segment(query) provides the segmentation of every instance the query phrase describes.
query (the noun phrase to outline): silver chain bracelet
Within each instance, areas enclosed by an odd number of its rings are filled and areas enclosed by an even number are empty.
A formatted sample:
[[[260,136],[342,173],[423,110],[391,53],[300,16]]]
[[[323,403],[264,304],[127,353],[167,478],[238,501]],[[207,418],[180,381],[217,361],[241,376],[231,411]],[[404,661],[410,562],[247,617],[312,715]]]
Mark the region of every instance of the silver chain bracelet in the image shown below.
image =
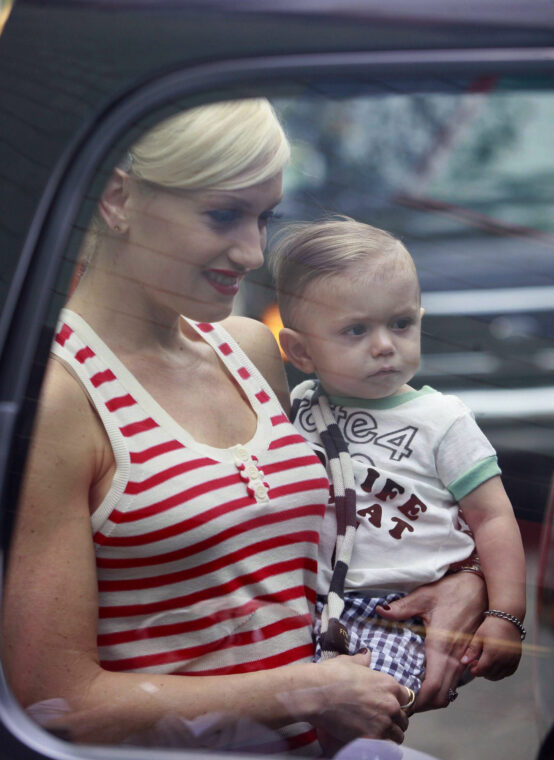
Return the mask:
[[[500,618],[505,619],[512,623],[519,629],[522,642],[526,637],[526,630],[521,621],[516,617],[508,613],[496,609],[492,609],[484,612],[485,615],[495,616]]]

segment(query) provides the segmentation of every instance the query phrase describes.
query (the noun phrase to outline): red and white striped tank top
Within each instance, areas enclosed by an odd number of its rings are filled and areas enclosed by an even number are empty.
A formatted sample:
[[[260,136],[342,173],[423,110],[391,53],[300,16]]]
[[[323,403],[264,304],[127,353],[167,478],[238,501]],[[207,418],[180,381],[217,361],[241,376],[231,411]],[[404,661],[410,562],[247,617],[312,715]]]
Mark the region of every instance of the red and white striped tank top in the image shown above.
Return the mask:
[[[318,458],[290,423],[268,384],[226,331],[217,324],[189,322],[218,355],[249,400],[259,420],[252,440],[223,450],[196,442],[148,393],[80,316],[65,310],[52,349],[75,372],[86,389],[108,433],[117,467],[109,492],[91,518],[97,565],[99,596],[98,647],[102,667],[112,671],[206,675],[241,673],[312,660],[311,622],[315,597],[319,530],[328,495],[328,481]],[[288,727],[289,749],[299,749],[313,741],[313,732],[297,725]]]

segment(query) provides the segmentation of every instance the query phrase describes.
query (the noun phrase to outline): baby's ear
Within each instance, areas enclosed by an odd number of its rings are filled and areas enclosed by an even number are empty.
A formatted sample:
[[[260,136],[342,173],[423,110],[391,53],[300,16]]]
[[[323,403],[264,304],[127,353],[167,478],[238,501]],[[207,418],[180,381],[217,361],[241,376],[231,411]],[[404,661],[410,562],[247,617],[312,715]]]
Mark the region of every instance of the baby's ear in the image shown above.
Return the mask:
[[[289,361],[299,370],[307,374],[313,373],[315,369],[309,353],[307,344],[303,335],[295,330],[288,328],[282,328],[279,334],[279,341],[281,346]]]

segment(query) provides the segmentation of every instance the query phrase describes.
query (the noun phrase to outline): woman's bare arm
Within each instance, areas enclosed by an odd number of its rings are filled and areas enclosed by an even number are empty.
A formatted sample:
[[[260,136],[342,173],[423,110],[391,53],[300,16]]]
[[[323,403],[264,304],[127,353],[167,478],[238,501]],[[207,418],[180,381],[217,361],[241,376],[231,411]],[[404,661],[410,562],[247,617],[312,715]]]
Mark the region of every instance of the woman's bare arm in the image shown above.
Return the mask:
[[[369,655],[341,657],[324,665],[308,663],[240,675],[196,678],[183,676],[109,672],[100,667],[96,644],[97,622],[97,583],[90,520],[89,499],[110,470],[110,453],[102,427],[79,384],[61,366],[53,362],[46,381],[10,554],[3,619],[3,661],[12,690],[24,707],[49,698],[62,698],[71,709],[56,722],[77,741],[116,742],[152,727],[161,717],[175,713],[189,719],[211,712],[227,713],[231,704],[234,714],[274,728],[300,719],[317,725],[322,724],[342,742],[364,735],[401,741],[408,721],[399,706],[406,700],[405,689],[390,677],[368,669]]]

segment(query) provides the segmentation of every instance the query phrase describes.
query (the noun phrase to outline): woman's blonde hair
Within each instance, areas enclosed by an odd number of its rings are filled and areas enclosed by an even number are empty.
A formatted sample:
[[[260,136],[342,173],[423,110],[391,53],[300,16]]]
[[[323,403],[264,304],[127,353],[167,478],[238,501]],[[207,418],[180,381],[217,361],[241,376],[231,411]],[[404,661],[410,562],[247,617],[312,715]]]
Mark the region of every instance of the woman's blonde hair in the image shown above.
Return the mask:
[[[230,190],[240,189],[265,181],[282,170],[290,155],[289,144],[272,106],[265,98],[221,102],[198,107],[168,118],[148,132],[132,146],[129,152],[129,173],[134,177],[168,188]]]
[[[197,107],[177,114],[163,121],[147,132],[131,147],[119,166],[131,176],[151,186],[155,185],[167,188],[187,190],[238,190],[263,182],[279,173],[290,158],[290,145],[272,106],[264,97],[221,102]],[[101,237],[110,233],[100,213],[96,211],[87,230],[80,257],[81,270],[83,273],[95,256]]]

